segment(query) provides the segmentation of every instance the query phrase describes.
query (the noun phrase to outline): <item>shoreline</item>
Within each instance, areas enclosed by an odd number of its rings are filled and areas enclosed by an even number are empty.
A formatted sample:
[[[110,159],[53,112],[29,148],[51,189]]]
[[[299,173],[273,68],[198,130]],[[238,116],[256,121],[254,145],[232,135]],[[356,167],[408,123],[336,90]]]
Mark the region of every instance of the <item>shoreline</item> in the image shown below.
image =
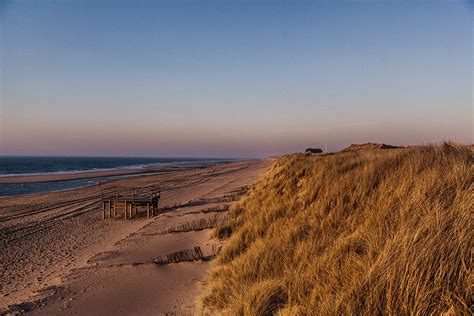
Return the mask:
[[[130,312],[156,313],[179,311],[181,306],[195,306],[195,299],[202,291],[204,282],[213,265],[212,261],[199,261],[161,266],[149,263],[157,257],[199,245],[206,257],[217,243],[211,237],[211,229],[164,234],[158,233],[171,227],[179,227],[202,220],[206,221],[226,213],[212,210],[233,204],[229,196],[239,197],[245,192],[244,188],[257,181],[270,164],[270,160],[247,160],[203,166],[173,167],[162,173],[108,181],[103,187],[122,186],[133,186],[160,187],[163,193],[159,208],[168,210],[154,218],[102,220],[99,212],[100,196],[97,186],[18,197],[6,197],[0,200],[0,252],[2,267],[0,278],[0,311],[20,311],[42,314],[57,314],[60,309],[62,314],[102,314],[115,311],[116,305]],[[118,296],[135,297],[136,303],[125,300],[103,305],[99,312],[94,309],[96,299],[101,298]],[[140,295],[144,287],[153,295]],[[117,272],[124,277],[116,279]]]
[[[65,191],[94,186],[103,185],[109,182],[124,179],[128,179],[136,177],[157,175],[159,174],[185,170],[189,170],[230,163],[229,161],[216,162],[212,161],[205,161],[201,162],[183,162],[169,163],[158,166],[137,169],[127,168],[122,168],[104,171],[92,171],[76,173],[59,173],[17,176],[6,177],[0,178],[0,185],[4,185],[0,189],[0,199],[17,196],[28,196],[32,195]]]
[[[200,166],[204,166],[216,164],[222,164],[242,160],[226,160],[218,161],[212,160],[206,161],[201,161],[160,163],[153,166],[137,167],[133,166],[112,168],[104,169],[76,171],[64,171],[22,174],[14,174],[0,175],[0,184],[14,184],[29,183],[52,182],[89,179],[117,176],[136,175],[144,175],[148,173],[154,173],[162,171],[173,171],[177,168],[183,167],[194,168]]]

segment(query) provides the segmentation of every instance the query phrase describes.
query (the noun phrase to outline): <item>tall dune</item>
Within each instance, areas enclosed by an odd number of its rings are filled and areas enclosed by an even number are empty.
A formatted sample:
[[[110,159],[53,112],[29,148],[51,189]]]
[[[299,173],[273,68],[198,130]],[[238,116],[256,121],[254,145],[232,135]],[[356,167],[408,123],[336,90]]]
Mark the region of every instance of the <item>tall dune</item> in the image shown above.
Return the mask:
[[[281,158],[273,164],[267,176],[253,187],[247,196],[232,209],[233,218],[230,223],[217,229],[216,236],[229,239],[219,258],[219,266],[211,281],[211,290],[204,300],[206,306],[219,313],[254,315],[278,314],[282,315],[413,314],[471,314],[473,304],[473,291],[472,258],[474,223],[474,185],[473,148],[447,143],[443,145],[385,149],[372,146],[325,155],[292,154]]]

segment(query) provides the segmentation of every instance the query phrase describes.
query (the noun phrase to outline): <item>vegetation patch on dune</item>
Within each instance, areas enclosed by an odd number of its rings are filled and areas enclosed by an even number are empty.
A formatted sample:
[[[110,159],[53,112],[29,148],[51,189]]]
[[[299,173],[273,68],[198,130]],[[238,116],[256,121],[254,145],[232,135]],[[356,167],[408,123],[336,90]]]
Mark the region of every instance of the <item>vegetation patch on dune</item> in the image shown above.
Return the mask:
[[[228,216],[224,214],[225,215],[220,215],[216,214],[216,215],[210,217],[198,219],[188,222],[182,224],[177,226],[173,226],[165,229],[156,234],[162,235],[172,233],[178,233],[194,231],[199,231],[215,227],[224,223],[228,221]]]
[[[296,154],[285,156],[276,161],[266,177],[250,190],[247,196],[231,209],[233,220],[216,230],[216,236],[230,238],[219,256],[219,266],[212,278],[210,292],[204,299],[204,304],[217,312],[231,314],[265,315],[272,314],[288,315],[393,314],[471,314],[473,304],[472,268],[474,184],[473,150],[467,146],[448,144],[432,146],[384,149],[372,146],[363,150],[351,150],[329,155],[312,155]]]
[[[200,261],[208,261],[214,259],[221,250],[222,246],[218,244],[213,244],[210,250],[210,252],[206,257],[203,253],[200,246],[196,246],[192,249],[186,249],[170,253],[165,256],[160,256],[154,259],[152,263],[159,265],[165,265],[175,263],[187,262]]]

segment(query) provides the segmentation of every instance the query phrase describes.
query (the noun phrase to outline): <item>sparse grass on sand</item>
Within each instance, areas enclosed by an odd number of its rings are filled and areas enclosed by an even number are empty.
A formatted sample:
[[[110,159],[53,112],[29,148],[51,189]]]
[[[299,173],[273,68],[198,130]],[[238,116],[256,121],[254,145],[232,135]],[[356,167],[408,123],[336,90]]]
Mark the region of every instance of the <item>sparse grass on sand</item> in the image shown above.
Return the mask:
[[[229,223],[217,229],[214,235],[230,239],[219,256],[219,266],[211,281],[211,289],[203,301],[206,306],[217,313],[255,315],[360,315],[471,314],[473,305],[473,289],[472,258],[474,223],[473,147],[445,143],[440,145],[393,149],[365,148],[324,155],[294,154],[283,157],[274,163],[268,175],[251,189],[246,197],[232,208],[233,219]]]
[[[179,233],[193,231],[200,231],[206,229],[212,228],[225,223],[228,221],[228,216],[224,215],[215,214],[215,215],[210,217],[198,219],[182,224],[178,226],[173,226],[163,230],[158,233],[159,234]]]

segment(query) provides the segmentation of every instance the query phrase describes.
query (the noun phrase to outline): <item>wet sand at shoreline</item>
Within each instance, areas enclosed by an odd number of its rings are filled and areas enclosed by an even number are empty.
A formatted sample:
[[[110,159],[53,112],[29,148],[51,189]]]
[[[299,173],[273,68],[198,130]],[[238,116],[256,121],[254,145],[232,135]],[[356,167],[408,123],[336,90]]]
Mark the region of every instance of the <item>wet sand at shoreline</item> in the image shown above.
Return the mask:
[[[76,172],[35,174],[31,175],[30,174],[9,176],[0,176],[0,184],[28,183],[37,182],[48,182],[87,179],[92,179],[117,176],[135,176],[149,174],[172,172],[179,170],[188,170],[206,166],[209,165],[213,165],[213,163],[189,162],[177,162],[173,163],[164,163],[160,165],[138,168],[116,168],[108,170],[96,170]]]
[[[248,160],[216,165],[172,170],[154,175],[141,176],[109,182],[102,186],[137,186],[161,189],[162,195],[159,207],[168,207],[168,211],[154,218],[101,220],[99,209],[100,193],[97,186],[66,191],[0,199],[1,272],[0,291],[0,310],[5,310],[11,304],[26,303],[13,307],[12,311],[29,311],[40,314],[74,314],[149,313],[184,312],[195,309],[195,299],[202,291],[203,281],[212,267],[213,261],[199,261],[159,266],[153,263],[154,258],[174,252],[200,246],[205,256],[210,256],[220,244],[210,238],[210,229],[186,232],[163,234],[163,230],[225,213],[211,211],[230,204],[244,193],[245,188],[259,179],[269,165],[271,160]]]

